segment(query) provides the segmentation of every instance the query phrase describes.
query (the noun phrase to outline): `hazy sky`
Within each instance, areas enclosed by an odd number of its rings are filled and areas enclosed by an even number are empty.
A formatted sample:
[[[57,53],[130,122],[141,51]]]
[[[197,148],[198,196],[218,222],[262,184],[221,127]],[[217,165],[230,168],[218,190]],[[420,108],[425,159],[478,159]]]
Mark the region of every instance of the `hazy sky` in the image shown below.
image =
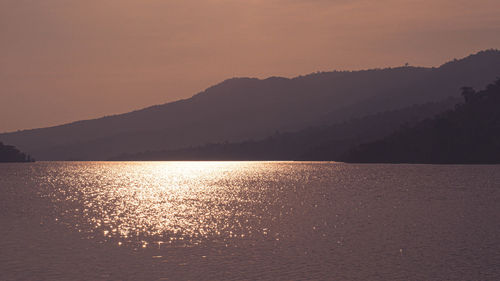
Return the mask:
[[[274,75],[291,77],[321,70],[350,70],[364,68],[402,65],[407,62],[413,65],[436,66],[448,60],[488,48],[500,48],[500,0],[232,0],[0,0],[0,132],[46,126],[118,113],[188,97],[224,79],[236,76],[265,77]]]

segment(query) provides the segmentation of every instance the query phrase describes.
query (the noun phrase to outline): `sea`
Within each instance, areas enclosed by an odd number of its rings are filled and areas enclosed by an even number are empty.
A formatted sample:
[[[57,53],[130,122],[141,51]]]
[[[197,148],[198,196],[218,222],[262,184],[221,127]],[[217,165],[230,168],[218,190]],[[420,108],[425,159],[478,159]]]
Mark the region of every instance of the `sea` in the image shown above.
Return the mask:
[[[332,162],[38,162],[0,164],[0,280],[500,280],[500,165],[442,165],[352,164]]]

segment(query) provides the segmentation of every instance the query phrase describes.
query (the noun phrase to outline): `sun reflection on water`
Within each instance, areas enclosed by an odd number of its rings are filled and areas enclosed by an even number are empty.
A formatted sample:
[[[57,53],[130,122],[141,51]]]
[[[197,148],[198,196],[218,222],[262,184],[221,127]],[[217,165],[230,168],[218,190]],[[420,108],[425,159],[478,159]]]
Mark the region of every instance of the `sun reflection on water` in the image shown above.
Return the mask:
[[[80,167],[77,163],[60,167],[47,175],[44,181],[52,183],[50,197],[58,204],[62,221],[93,237],[103,236],[106,240],[117,240],[118,245],[129,242],[137,242],[148,248],[153,241],[158,247],[165,243],[196,243],[208,238],[222,241],[236,237],[240,239],[254,235],[267,236],[268,230],[262,216],[275,202],[266,202],[273,196],[265,196],[269,190],[263,187],[280,175],[280,169],[267,170],[266,163],[258,162],[170,162],[102,163],[97,162]]]

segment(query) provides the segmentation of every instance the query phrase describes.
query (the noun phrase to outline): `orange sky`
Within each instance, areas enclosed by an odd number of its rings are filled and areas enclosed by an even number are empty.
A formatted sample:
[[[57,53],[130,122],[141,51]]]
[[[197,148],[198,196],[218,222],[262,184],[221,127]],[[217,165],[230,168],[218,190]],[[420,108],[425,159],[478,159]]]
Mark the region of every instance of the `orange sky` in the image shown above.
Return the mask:
[[[352,69],[402,65],[407,62],[413,65],[436,66],[448,60],[461,57],[483,49],[500,48],[500,1],[492,0],[229,0],[0,0],[0,132],[46,126],[118,113],[188,97],[224,79],[236,76],[265,77],[274,75],[291,77],[316,71]]]

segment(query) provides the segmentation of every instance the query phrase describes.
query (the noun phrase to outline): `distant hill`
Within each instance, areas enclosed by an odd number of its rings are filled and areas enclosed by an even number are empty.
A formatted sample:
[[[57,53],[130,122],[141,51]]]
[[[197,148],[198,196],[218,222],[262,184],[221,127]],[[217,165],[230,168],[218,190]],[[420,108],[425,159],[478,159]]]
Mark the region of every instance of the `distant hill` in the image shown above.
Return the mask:
[[[265,79],[241,78],[229,79],[188,99],[151,107],[128,113],[91,120],[81,121],[54,127],[0,134],[0,141],[11,143],[41,160],[100,160],[127,153],[137,153],[145,151],[169,150],[212,143],[243,141],[247,139],[262,139],[278,131],[296,131],[312,126],[324,126],[377,113],[430,102],[440,101],[451,96],[457,96],[457,89],[465,85],[480,88],[500,75],[500,51],[488,50],[448,63],[436,68],[404,67],[358,71],[339,71],[316,73],[291,79],[275,77]]]
[[[488,85],[485,90],[477,92],[471,88],[463,88],[462,94],[465,99],[465,103],[459,105],[453,110],[448,111],[433,118],[422,121],[413,126],[402,128],[389,136],[380,140],[363,144],[353,149],[343,157],[343,160],[350,162],[406,163],[434,163],[457,164],[474,164],[478,163],[491,164],[500,164],[500,78],[495,83]]]
[[[147,161],[166,160],[340,160],[341,155],[354,145],[378,139],[388,135],[403,125],[408,126],[452,108],[459,102],[459,98],[451,98],[438,102],[428,103],[421,105],[415,105],[404,109],[389,111],[351,120],[328,126],[312,127],[295,132],[276,133],[266,138],[259,140],[250,140],[233,143],[216,143],[173,150],[157,151],[150,151],[133,154],[124,154],[109,160]]]
[[[13,146],[8,145],[4,145],[4,144],[0,142],[0,163],[3,162],[31,162],[35,161],[30,156],[23,153]]]

